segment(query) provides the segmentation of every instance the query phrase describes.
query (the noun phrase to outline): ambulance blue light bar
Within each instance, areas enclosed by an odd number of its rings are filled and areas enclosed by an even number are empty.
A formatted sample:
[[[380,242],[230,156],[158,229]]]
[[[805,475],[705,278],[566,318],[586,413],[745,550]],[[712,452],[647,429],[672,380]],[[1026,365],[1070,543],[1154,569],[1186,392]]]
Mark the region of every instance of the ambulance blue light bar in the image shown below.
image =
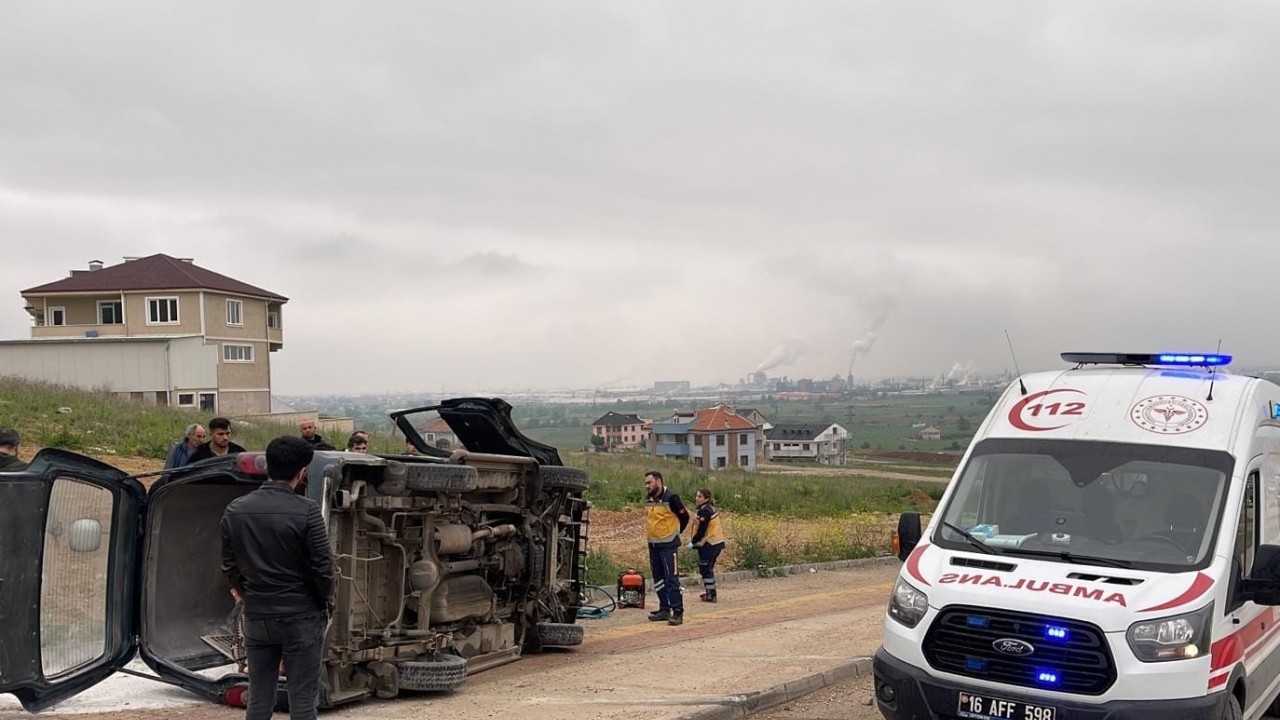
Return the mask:
[[[1164,366],[1217,367],[1230,364],[1233,356],[1222,354],[1192,353],[1103,353],[1081,352],[1065,352],[1060,355],[1064,361],[1079,364],[1157,365]]]

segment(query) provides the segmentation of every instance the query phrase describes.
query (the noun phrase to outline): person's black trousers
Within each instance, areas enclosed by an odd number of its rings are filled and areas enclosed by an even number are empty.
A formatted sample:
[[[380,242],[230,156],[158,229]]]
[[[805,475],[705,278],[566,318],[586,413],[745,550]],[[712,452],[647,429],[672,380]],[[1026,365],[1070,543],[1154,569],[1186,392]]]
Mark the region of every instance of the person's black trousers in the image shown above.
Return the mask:
[[[291,720],[315,720],[318,699],[321,658],[327,619],[321,612],[315,612],[297,616],[259,620],[245,619],[245,635],[249,680],[249,699],[247,705],[246,720],[270,720],[276,703],[279,667],[283,659]]]

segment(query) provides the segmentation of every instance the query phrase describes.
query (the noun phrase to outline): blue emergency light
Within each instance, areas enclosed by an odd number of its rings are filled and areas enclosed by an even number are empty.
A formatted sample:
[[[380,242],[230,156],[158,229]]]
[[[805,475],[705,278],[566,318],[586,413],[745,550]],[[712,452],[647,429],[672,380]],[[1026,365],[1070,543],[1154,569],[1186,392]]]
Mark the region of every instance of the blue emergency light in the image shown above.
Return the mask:
[[[1057,686],[1060,682],[1060,675],[1056,670],[1048,669],[1037,669],[1036,674],[1036,680],[1039,685],[1051,687]]]
[[[1218,367],[1230,364],[1232,356],[1223,354],[1191,353],[1105,353],[1083,352],[1063,352],[1060,356],[1064,361],[1079,364],[1099,364],[1144,365],[1202,367]]]
[[[1069,630],[1067,627],[1052,625],[1045,626],[1045,637],[1050,640],[1065,642],[1069,640]]]

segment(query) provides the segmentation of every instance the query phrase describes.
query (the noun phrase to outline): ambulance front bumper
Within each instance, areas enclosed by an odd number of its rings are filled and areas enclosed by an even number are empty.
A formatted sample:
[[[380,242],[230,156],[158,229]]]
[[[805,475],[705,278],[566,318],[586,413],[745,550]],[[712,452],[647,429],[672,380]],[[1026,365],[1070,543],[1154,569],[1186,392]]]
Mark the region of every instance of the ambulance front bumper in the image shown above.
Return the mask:
[[[882,647],[876,654],[873,661],[874,691],[878,708],[887,720],[950,720],[961,717],[957,712],[960,692],[972,692],[1039,707],[1053,707],[1052,720],[1213,720],[1221,720],[1227,695],[1224,691],[1201,697],[1167,700],[1115,700],[1099,704],[1087,704],[1074,701],[1059,701],[1050,693],[1027,694],[1022,688],[1010,688],[1009,692],[970,688],[962,684],[936,678],[891,656]]]

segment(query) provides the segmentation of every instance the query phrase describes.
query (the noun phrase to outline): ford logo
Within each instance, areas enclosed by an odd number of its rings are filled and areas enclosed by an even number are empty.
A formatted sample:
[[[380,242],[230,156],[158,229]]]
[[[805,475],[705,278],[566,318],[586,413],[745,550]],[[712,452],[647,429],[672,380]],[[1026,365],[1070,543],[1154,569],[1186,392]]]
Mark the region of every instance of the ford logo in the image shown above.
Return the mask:
[[[1004,654],[1016,656],[1031,656],[1035,651],[1035,647],[1029,643],[1018,639],[1010,638],[996,639],[992,644],[993,648],[997,651]]]

